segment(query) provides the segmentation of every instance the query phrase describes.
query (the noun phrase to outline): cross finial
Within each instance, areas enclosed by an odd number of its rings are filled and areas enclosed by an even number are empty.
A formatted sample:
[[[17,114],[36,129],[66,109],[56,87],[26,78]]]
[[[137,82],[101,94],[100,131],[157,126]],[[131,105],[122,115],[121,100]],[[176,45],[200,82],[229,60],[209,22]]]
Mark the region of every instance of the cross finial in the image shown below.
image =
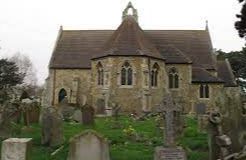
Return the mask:
[[[130,15],[128,13],[129,9],[132,9],[132,15],[130,16],[134,16],[133,17],[138,23],[138,14],[137,9],[134,8],[131,2],[129,2],[127,6],[124,10],[122,16],[122,20],[123,20],[128,16]]]

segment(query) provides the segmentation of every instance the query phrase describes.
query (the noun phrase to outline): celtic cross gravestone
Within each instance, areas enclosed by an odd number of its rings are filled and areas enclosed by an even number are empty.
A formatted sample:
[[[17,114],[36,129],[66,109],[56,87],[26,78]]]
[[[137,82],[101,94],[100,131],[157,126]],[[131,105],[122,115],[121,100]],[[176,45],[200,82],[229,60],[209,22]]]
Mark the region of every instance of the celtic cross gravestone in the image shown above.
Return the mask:
[[[180,111],[180,107],[179,107],[176,105],[174,103],[170,94],[166,95],[160,105],[158,105],[157,110],[157,112],[162,113],[165,125],[164,138],[164,146],[159,146],[155,148],[155,151],[154,160],[186,160],[186,155],[184,151],[181,147],[177,147],[175,144],[175,132],[174,113]]]

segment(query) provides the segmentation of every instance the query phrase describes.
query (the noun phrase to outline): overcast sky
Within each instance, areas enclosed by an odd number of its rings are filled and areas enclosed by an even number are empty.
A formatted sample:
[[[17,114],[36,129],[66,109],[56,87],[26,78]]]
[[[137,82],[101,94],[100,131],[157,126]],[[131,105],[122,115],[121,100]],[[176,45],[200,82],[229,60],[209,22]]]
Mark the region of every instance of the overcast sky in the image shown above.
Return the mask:
[[[18,52],[29,55],[37,71],[40,85],[47,76],[48,70],[47,66],[51,55],[60,25],[63,25],[64,29],[116,29],[121,22],[122,11],[130,0],[0,0],[0,57],[6,57]],[[239,50],[244,46],[244,40],[238,37],[237,32],[234,28],[234,22],[236,21],[235,14],[239,13],[241,9],[241,4],[236,0],[132,0],[133,5],[138,9],[139,19],[140,26],[144,29],[205,29],[205,20],[208,20],[210,32],[212,39],[214,48],[226,51]]]

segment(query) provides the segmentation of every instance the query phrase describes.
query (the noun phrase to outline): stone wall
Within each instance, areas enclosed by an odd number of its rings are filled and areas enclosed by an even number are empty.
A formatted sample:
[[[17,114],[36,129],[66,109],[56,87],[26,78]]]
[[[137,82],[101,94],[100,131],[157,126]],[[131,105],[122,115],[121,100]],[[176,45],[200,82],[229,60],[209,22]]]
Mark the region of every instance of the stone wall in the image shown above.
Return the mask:
[[[160,102],[164,94],[165,88],[167,82],[166,80],[165,63],[162,61],[144,57],[112,57],[103,59],[93,61],[92,66],[92,80],[93,84],[92,86],[93,102],[93,106],[97,106],[98,99],[105,99],[106,105],[110,106],[111,103],[117,103],[121,105],[123,111],[132,112],[139,112],[143,110],[150,110],[152,107]],[[125,61],[129,62],[132,67],[133,71],[133,85],[129,86],[125,86],[121,85],[120,80],[121,75],[120,73],[122,67]],[[157,62],[160,68],[158,74],[158,87],[150,87],[150,80],[149,76],[151,67]],[[108,82],[103,86],[97,85],[97,70],[96,66],[100,62],[105,69],[105,82]]]
[[[84,104],[85,100],[96,109],[101,105],[106,109],[111,108],[113,103],[117,103],[122,107],[122,111],[131,112],[149,111],[151,108],[160,103],[165,93],[171,93],[176,103],[182,106],[185,113],[194,113],[197,104],[202,103],[208,107],[207,111],[215,107],[216,96],[220,93],[225,92],[223,85],[221,84],[209,83],[210,91],[210,98],[206,99],[201,99],[199,96],[199,90],[200,84],[191,84],[192,71],[191,64],[167,64],[163,61],[146,57],[107,57],[92,61],[92,69],[62,69],[50,70],[49,79],[49,87],[52,92],[50,96],[54,105],[58,104],[58,96],[59,92],[62,88],[66,90],[67,94],[68,102],[73,104],[80,103]],[[129,86],[120,85],[121,69],[125,61],[127,61],[132,65],[133,73],[133,85]],[[169,89],[168,72],[173,66],[177,69],[179,76],[179,88]],[[152,67],[155,63],[159,65],[158,78],[158,86],[154,87],[151,87],[150,78],[150,72]],[[97,70],[97,65],[100,61],[104,70],[104,85],[98,85],[97,82],[98,75]]]
[[[171,93],[175,102],[182,106],[183,109],[185,113],[187,113],[189,112],[191,108],[190,107],[190,98],[193,98],[189,96],[191,84],[192,70],[192,69],[190,64],[168,64],[166,68],[168,73],[171,68],[175,67],[177,70],[179,77],[179,88],[174,88],[170,89],[170,93]],[[167,84],[168,86],[168,83]]]
[[[206,105],[207,107],[207,112],[211,111],[209,110],[214,110],[216,107],[216,97],[221,94],[222,94],[223,90],[223,84],[210,83],[209,86],[209,98],[200,98],[200,94],[199,92],[200,88],[200,84],[192,84],[190,88],[189,95],[188,95],[190,98],[191,109],[190,111],[191,113],[195,113],[196,104],[197,105],[201,103]]]
[[[90,86],[91,88],[91,73],[89,69],[55,69],[57,70],[53,70],[52,78],[50,80],[54,79],[53,80],[53,87],[54,85],[53,92],[53,103],[54,105],[58,104],[58,98],[59,92],[61,89],[65,89],[67,93],[68,103],[74,103],[72,104],[79,103],[85,103],[83,102],[86,98],[88,102],[91,101]]]

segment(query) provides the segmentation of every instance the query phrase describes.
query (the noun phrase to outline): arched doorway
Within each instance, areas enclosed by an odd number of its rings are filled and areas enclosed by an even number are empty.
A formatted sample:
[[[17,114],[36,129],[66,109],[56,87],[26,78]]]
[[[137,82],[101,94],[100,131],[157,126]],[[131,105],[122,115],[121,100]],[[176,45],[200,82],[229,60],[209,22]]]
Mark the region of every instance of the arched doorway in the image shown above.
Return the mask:
[[[62,88],[59,92],[58,97],[58,102],[60,103],[67,95],[67,94],[66,90]]]

